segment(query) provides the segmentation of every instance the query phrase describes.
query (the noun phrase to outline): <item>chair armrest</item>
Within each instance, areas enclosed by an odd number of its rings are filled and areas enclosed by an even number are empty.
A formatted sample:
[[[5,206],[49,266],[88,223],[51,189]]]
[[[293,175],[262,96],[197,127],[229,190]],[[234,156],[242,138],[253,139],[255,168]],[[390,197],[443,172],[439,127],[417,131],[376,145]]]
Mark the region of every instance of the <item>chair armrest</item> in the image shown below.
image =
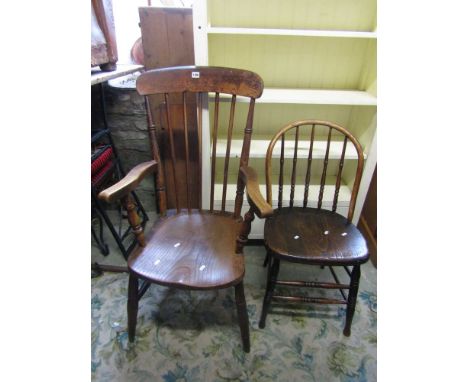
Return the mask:
[[[273,215],[273,211],[272,207],[265,199],[261,193],[259,188],[258,177],[256,171],[252,168],[248,166],[244,166],[240,168],[241,177],[243,181],[246,186],[246,190],[248,199],[250,205],[253,209],[256,215],[260,218],[266,218]]]
[[[140,184],[142,180],[146,175],[155,171],[157,167],[157,162],[153,160],[146,162],[142,163],[136,166],[123,178],[115,184],[100,192],[98,196],[100,199],[110,203],[127,195],[136,188]]]

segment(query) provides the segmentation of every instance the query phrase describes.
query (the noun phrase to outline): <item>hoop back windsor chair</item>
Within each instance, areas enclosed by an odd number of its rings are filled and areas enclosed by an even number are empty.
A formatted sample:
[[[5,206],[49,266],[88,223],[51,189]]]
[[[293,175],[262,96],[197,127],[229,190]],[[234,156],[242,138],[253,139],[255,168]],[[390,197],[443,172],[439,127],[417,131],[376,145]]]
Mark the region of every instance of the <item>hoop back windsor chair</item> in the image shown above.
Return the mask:
[[[278,195],[278,208],[274,210],[274,215],[265,221],[264,237],[267,254],[264,265],[268,265],[268,278],[259,326],[264,327],[269,306],[273,299],[285,302],[302,302],[322,304],[345,304],[347,308],[344,334],[349,337],[351,324],[355,309],[360,275],[360,265],[368,260],[369,254],[364,237],[352,222],[363,169],[364,159],[362,148],[358,141],[344,128],[331,122],[316,120],[300,120],[283,127],[273,138],[268,148],[265,165],[266,169],[267,201],[272,205],[272,158],[276,143],[280,140]],[[336,283],[324,282],[277,280],[281,260],[291,262],[312,265],[318,265],[322,268],[328,266]],[[354,152],[353,159],[357,159],[347,218],[337,213],[338,202],[343,175],[346,153],[351,148]],[[343,299],[273,295],[276,284],[286,287],[302,287],[338,289]],[[295,193],[297,188],[298,170],[298,153],[300,130],[304,131],[308,126],[311,132],[302,136],[308,139],[307,151],[303,151],[303,158],[307,160],[304,182],[304,194],[301,207],[295,205]],[[285,161],[286,142],[285,134],[294,129],[293,151],[287,152],[292,159],[292,168],[290,182],[290,199],[288,205],[283,205],[283,194],[286,188]],[[331,170],[330,164],[332,147],[334,148],[333,159],[340,160],[334,170],[337,176],[334,185],[334,192],[327,194],[332,197],[331,210],[324,209],[324,191],[330,192],[330,187],[326,172]],[[321,166],[320,182],[316,207],[308,207],[312,169],[320,170]],[[350,278],[350,284],[345,284],[340,282],[332,266],[343,266]],[[319,128],[325,131],[326,143],[317,139],[317,132]],[[347,297],[344,290],[348,290]]]

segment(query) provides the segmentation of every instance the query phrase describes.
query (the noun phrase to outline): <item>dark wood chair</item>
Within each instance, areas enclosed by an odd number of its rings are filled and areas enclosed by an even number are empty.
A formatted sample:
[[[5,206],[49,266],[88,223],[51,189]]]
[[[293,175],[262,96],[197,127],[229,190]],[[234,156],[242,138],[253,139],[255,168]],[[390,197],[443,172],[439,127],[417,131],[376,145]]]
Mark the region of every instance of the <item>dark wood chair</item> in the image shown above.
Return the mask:
[[[166,195],[160,193],[158,197],[163,213],[147,233],[143,233],[130,193],[139,183],[145,175],[156,172],[159,186],[164,184],[164,173],[156,155],[154,160],[137,165],[122,181],[100,193],[99,197],[107,201],[120,200],[127,207],[128,217],[140,244],[128,258],[129,281],[128,294],[128,332],[130,341],[134,341],[139,300],[152,283],[177,288],[195,290],[209,290],[234,287],[236,303],[244,352],[250,351],[248,318],[243,286],[244,268],[243,247],[247,239],[254,212],[260,217],[271,216],[272,210],[261,195],[255,173],[248,165],[255,101],[263,92],[263,81],[257,74],[248,71],[228,68],[187,66],[151,70],[144,73],[137,79],[137,91],[144,96],[164,94],[164,111],[161,115],[168,136],[171,167],[170,178],[174,185],[176,209],[165,212]],[[228,172],[231,141],[237,96],[249,97],[250,101],[244,132],[243,147],[239,166],[234,211],[226,211],[227,176],[224,177],[222,206],[220,210],[214,209],[214,195],[217,137],[219,120],[220,93],[231,94],[228,127],[228,140],[223,174]],[[202,131],[202,107],[204,95],[209,92],[214,93],[213,150],[211,165],[211,188],[203,191],[210,193],[210,209],[193,208],[194,204],[201,206],[201,189],[197,190],[200,200],[193,200],[194,191],[189,180],[189,163],[192,156],[201,155]],[[196,103],[196,127],[198,147],[189,146],[187,109],[190,102]],[[157,154],[153,120],[150,112],[149,119],[150,140],[153,147],[153,154]],[[244,220],[240,216],[245,190],[251,207]],[[175,109],[170,105],[178,94],[183,106]],[[183,172],[178,175],[176,162],[185,161],[186,165]],[[180,192],[186,193],[187,208],[181,208]],[[180,110],[182,115],[178,119],[170,113],[175,110]],[[197,173],[200,178],[203,170],[200,165]],[[182,126],[175,126],[174,121],[181,121]],[[184,187],[177,187],[183,181]],[[184,148],[176,151],[175,147]]]
[[[346,129],[333,123],[315,120],[305,120],[292,123],[279,131],[272,140],[267,151],[266,166],[267,201],[272,205],[272,157],[276,142],[281,141],[281,149],[274,152],[280,157],[279,164],[278,207],[265,223],[264,238],[267,251],[265,262],[268,267],[268,278],[259,327],[264,329],[267,313],[272,299],[284,302],[301,302],[323,304],[346,304],[347,308],[344,335],[349,336],[351,324],[355,308],[360,276],[360,265],[368,260],[368,251],[365,239],[352,222],[364,161],[362,149],[359,143]],[[277,280],[281,261],[324,267],[328,266],[336,283],[324,282]],[[340,291],[342,299],[333,298],[274,295],[275,285],[290,287],[303,287],[336,289]],[[337,213],[338,200],[345,166],[347,180],[354,180],[350,197],[347,218]],[[303,143],[305,137],[308,148],[301,144],[302,157],[308,161],[301,166],[304,183],[304,197],[299,206],[294,206],[297,173],[299,168],[298,163],[298,150],[299,142]],[[293,133],[293,139],[290,143],[289,156],[292,160],[292,166],[290,182],[290,199],[288,205],[283,205],[283,187],[289,185],[289,176],[285,177],[285,137],[287,132]],[[320,183],[316,206],[308,206],[310,183],[313,169],[318,172]],[[335,266],[343,266],[350,277],[350,284],[340,282],[334,269]],[[331,210],[323,209],[323,200],[325,188],[329,193],[335,186]],[[354,160],[348,159],[345,165],[345,154],[347,149],[353,152]],[[336,181],[331,184],[326,170],[333,171]],[[322,152],[319,159],[313,156],[314,152]],[[317,138],[318,134],[326,140],[319,143]],[[347,296],[343,290],[348,290]],[[328,163],[333,159],[334,163]]]

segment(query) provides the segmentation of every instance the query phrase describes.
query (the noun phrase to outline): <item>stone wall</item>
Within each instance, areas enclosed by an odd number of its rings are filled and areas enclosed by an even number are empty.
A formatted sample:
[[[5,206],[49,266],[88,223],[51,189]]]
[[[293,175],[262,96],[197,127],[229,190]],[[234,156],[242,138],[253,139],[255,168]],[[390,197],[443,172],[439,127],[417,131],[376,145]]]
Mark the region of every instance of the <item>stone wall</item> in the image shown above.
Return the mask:
[[[148,139],[146,114],[144,98],[137,93],[135,89],[127,88],[117,88],[105,84],[106,112],[108,123],[117,152],[121,160],[125,172],[127,172],[136,165],[145,161],[151,160],[150,144]],[[144,207],[148,211],[155,211],[154,181],[152,176],[148,176],[142,182],[136,192]],[[93,96],[93,109],[98,111],[99,107],[94,101],[97,98]]]

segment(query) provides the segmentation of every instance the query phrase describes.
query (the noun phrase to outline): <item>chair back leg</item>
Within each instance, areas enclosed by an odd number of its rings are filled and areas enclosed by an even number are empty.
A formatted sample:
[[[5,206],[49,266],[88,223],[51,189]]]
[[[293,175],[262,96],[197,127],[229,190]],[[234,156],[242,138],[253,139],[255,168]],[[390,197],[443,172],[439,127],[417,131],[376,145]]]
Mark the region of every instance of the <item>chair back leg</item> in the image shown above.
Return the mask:
[[[136,330],[137,319],[138,307],[138,300],[139,302],[138,294],[138,278],[131,273],[129,273],[128,296],[127,306],[128,322],[128,337],[130,342],[134,342]]]
[[[346,336],[350,336],[351,330],[351,325],[355,310],[356,303],[357,299],[357,295],[359,287],[359,281],[361,272],[360,269],[360,265],[355,265],[351,273],[350,290],[349,290],[347,306],[345,327],[343,333]]]
[[[268,274],[268,278],[266,292],[264,298],[263,304],[259,326],[260,328],[264,328],[268,309],[270,305],[273,295],[277,277],[279,272],[280,261],[276,258],[273,258],[273,262],[269,262]],[[267,256],[271,256],[270,254]]]
[[[244,292],[243,282],[241,282],[235,286],[235,297],[238,316],[239,323],[243,345],[243,350],[247,353],[249,353],[250,349],[249,325],[249,321],[248,317],[246,304]]]

